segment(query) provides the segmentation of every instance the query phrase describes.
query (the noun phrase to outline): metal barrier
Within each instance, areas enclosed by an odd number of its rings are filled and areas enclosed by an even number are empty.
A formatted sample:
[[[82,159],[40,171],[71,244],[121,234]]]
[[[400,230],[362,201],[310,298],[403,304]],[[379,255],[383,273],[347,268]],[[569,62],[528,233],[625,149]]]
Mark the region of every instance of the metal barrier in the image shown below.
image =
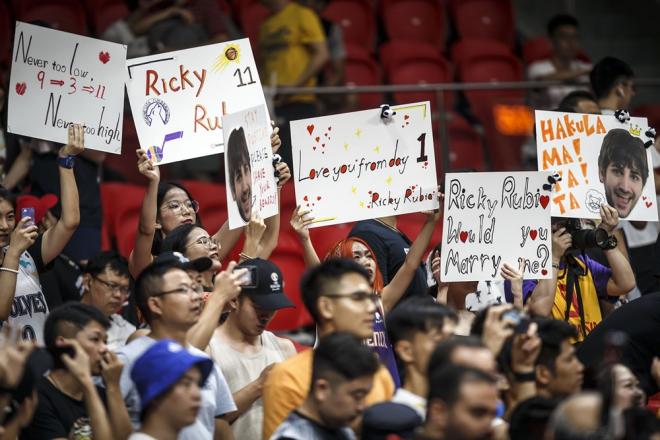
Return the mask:
[[[433,119],[439,119],[439,138],[441,142],[442,164],[448,168],[450,163],[448,134],[446,112],[446,105],[443,92],[505,90],[532,90],[549,88],[553,86],[570,85],[590,87],[588,82],[537,81],[501,82],[495,82],[468,83],[470,82],[452,83],[393,85],[371,85],[359,86],[355,85],[316,87],[271,87],[264,90],[267,94],[274,96],[281,95],[310,94],[353,94],[376,93],[413,92],[436,92],[438,107]],[[636,89],[660,87],[660,78],[635,78]]]

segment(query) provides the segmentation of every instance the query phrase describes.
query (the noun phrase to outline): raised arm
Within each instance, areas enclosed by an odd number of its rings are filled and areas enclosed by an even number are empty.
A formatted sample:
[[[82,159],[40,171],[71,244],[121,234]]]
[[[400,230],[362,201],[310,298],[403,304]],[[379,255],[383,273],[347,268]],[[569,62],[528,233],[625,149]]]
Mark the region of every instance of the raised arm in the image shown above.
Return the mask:
[[[11,190],[21,183],[29,173],[30,170],[33,152],[32,151],[27,143],[21,143],[21,150],[5,177],[2,184],[6,189]]]
[[[115,439],[123,440],[127,438],[133,430],[129,414],[122,396],[120,386],[120,381],[123,365],[118,356],[108,349],[101,357],[101,372],[106,391],[108,412]]]
[[[385,286],[381,294],[383,306],[385,313],[392,309],[400,299],[413,279],[416,271],[424,257],[424,253],[429,245],[437,222],[442,217],[444,195],[438,191],[438,195],[440,206],[438,210],[428,213],[425,223],[417,237],[412,244],[404,262],[395,275],[391,282]]]
[[[138,149],[136,152],[138,159],[138,171],[148,179],[148,187],[142,205],[137,234],[136,235],[134,248],[129,257],[129,269],[132,276],[136,278],[142,270],[152,262],[153,258],[151,253],[154,236],[156,232],[157,208],[157,197],[160,178],[159,168],[153,164],[143,149]]]
[[[607,294],[613,296],[618,296],[626,294],[635,287],[636,282],[634,273],[626,256],[622,254],[618,248],[607,250],[603,250],[612,271],[612,275],[607,284]],[[599,227],[605,230],[609,235],[613,234],[619,222],[618,211],[614,208],[604,204],[601,207],[601,223]]]
[[[527,302],[530,312],[535,315],[544,316],[550,316],[551,314],[557,287],[557,281],[559,270],[559,264],[566,251],[572,246],[572,237],[563,227],[552,233],[552,278],[539,280],[536,286],[532,292]]]
[[[55,225],[43,234],[41,249],[43,264],[48,264],[60,254],[70,239],[80,223],[80,214],[78,190],[73,168],[59,165],[61,212],[60,218]],[[68,143],[59,150],[59,158],[73,158],[84,151],[84,131],[82,126],[78,124],[71,124],[68,128]]]
[[[309,215],[310,211],[303,211],[301,207],[297,206],[292,213],[290,224],[300,239],[303,250],[303,259],[306,267],[309,268],[317,266],[320,264],[320,260],[316,252],[310,237],[308,226],[313,222],[314,218]]]

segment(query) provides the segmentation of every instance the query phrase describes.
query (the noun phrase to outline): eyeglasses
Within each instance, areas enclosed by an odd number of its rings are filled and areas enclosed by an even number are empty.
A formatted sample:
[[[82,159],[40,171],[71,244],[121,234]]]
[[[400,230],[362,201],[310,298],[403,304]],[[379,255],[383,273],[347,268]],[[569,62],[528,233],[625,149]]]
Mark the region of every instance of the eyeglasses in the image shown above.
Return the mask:
[[[196,244],[198,244],[204,246],[209,249],[210,249],[214,246],[219,247],[218,242],[216,239],[209,237],[205,236],[201,236],[203,237],[200,237],[192,243],[186,246],[186,248],[190,247]]]
[[[374,292],[362,291],[359,291],[348,294],[325,294],[320,296],[342,299],[340,298],[346,298],[356,302],[361,302],[370,301],[376,304],[378,304],[380,300],[380,296]]]
[[[181,211],[183,207],[196,213],[199,211],[199,205],[197,201],[188,199],[184,201],[172,200],[164,204],[163,208],[173,211]]]
[[[203,286],[198,284],[194,286],[182,285],[181,287],[167,291],[161,292],[150,296],[154,297],[158,297],[163,296],[170,294],[181,294],[191,296],[194,294],[199,294],[203,293]]]
[[[120,293],[124,295],[128,295],[130,291],[130,290],[129,286],[125,286],[121,285],[111,282],[106,281],[98,277],[94,276],[93,278],[105,286],[109,289],[114,292],[115,291]]]

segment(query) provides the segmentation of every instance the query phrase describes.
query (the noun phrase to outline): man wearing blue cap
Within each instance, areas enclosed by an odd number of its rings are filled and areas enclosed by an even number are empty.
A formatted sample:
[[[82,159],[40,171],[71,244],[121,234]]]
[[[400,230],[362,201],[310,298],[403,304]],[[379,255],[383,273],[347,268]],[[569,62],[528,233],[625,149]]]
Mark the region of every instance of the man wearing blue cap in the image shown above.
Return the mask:
[[[193,354],[203,357],[209,357],[200,350],[187,345],[187,333],[198,321],[202,312],[202,289],[190,279],[187,270],[202,271],[207,270],[212,264],[211,260],[205,257],[190,261],[179,253],[170,252],[159,255],[138,277],[135,284],[135,293],[137,305],[151,328],[149,335],[137,338],[120,350],[117,354],[124,364],[120,385],[123,397],[135,428],[139,427],[143,406],[135,383],[128,373],[137,359],[159,340],[172,339],[185,346]],[[230,428],[225,418],[237,409],[227,383],[219,367],[215,365],[201,392],[201,408],[194,423],[180,431],[179,439],[194,440],[218,438],[220,433],[227,433],[231,436]]]
[[[131,372],[131,377],[137,388],[143,408],[141,416],[142,424],[141,428],[130,436],[128,440],[175,440],[182,429],[195,423],[202,403],[201,391],[213,369],[213,361],[207,357],[194,355],[174,340],[164,339],[155,343],[137,359]]]
[[[262,440],[263,407],[261,401],[261,392],[267,373],[274,364],[285,360],[296,354],[295,348],[290,340],[280,338],[265,329],[273,318],[277,310],[294,306],[284,293],[284,281],[280,269],[273,263],[267,260],[256,258],[241,263],[237,268],[247,269],[247,283],[242,286],[239,297],[231,301],[232,310],[224,324],[216,328],[209,344],[209,353],[221,368],[232,392],[238,411],[232,415],[236,419],[231,426],[236,438],[248,440]]]

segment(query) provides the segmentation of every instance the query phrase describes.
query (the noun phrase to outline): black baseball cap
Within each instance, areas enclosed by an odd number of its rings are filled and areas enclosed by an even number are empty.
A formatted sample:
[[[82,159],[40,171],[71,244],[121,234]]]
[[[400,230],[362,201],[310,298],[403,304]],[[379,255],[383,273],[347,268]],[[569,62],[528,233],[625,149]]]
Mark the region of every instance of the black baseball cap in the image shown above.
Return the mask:
[[[211,268],[214,262],[208,257],[201,257],[194,260],[190,260],[179,252],[168,252],[170,251],[159,254],[151,264],[155,266],[166,266],[183,269],[184,270],[194,270],[198,272],[203,272]]]
[[[247,295],[256,305],[265,310],[276,310],[284,308],[295,307],[283,291],[284,287],[284,282],[282,274],[279,268],[275,264],[270,261],[258,258],[244,261],[244,262],[236,266],[236,269],[246,268],[251,270],[253,279],[251,284],[242,286],[241,293]]]

